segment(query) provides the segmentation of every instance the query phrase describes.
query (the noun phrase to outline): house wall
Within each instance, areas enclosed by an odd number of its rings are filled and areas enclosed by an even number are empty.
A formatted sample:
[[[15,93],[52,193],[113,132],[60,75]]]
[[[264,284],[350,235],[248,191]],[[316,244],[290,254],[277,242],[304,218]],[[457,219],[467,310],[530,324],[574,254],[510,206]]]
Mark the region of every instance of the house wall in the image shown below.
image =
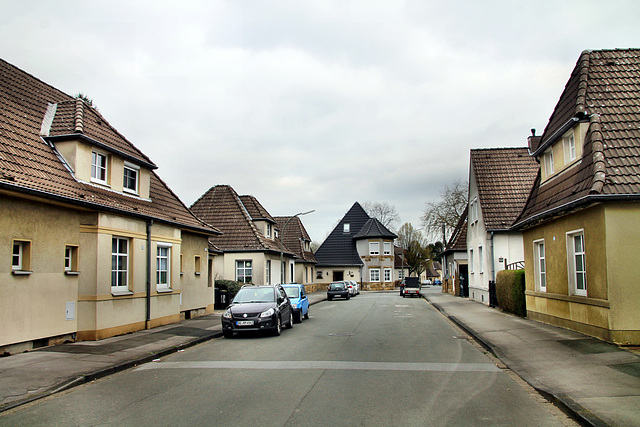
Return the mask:
[[[633,284],[617,283],[618,277],[627,275],[622,272],[610,272],[608,266],[611,262],[608,246],[620,244],[610,240],[606,230],[615,226],[607,227],[606,210],[602,204],[539,225],[524,232],[526,295],[527,316],[533,319],[575,330],[608,341],[612,341],[611,326],[611,303],[609,285],[614,283],[629,292]],[[584,229],[587,297],[574,295],[570,292],[569,283],[567,241],[567,233],[579,229]],[[535,277],[534,242],[544,238],[546,269],[546,293],[536,290]],[[626,304],[617,300],[614,305]],[[628,255],[622,258],[631,261]],[[630,262],[623,270],[634,263]]]
[[[315,271],[314,264],[308,263],[296,262],[295,265],[295,279],[294,277],[296,283],[305,284],[313,284],[315,279]]]
[[[210,279],[208,273],[208,237],[202,235],[186,232],[182,232],[181,246],[182,266],[179,277],[180,279],[180,290],[182,297],[180,311],[184,313],[189,313],[189,317],[194,317],[194,315],[213,313],[214,303],[214,296],[213,283]],[[196,271],[196,266],[195,257],[200,256],[200,266],[199,271]]]
[[[473,165],[470,168],[469,189],[469,201],[470,205],[467,232],[467,256],[469,267],[469,298],[488,305],[489,301],[488,282],[492,280],[491,273],[491,252],[490,241],[487,240],[487,234],[481,207],[478,198],[477,217],[476,221],[471,214],[471,202],[478,197],[477,185]],[[482,247],[482,260],[481,262],[480,249]]]
[[[365,239],[356,241],[356,248],[364,264],[363,273],[362,290],[372,290],[395,289],[394,275],[394,257],[393,240],[389,239]],[[378,242],[380,255],[370,255],[369,246],[369,242]],[[373,269],[380,269],[380,280],[373,282],[370,279],[370,271]],[[383,255],[384,242],[390,243],[391,247],[391,255]],[[384,281],[384,269],[391,269],[391,275],[390,280]]]
[[[66,275],[64,269],[65,245],[80,245],[81,241],[78,227],[80,215],[78,211],[14,197],[0,193],[0,277],[0,355],[6,351],[10,353],[32,349],[33,340],[48,340],[42,344],[47,345],[50,337],[70,336],[77,331],[78,312],[76,303],[78,290],[79,275]],[[13,239],[29,241],[31,249],[29,275],[13,275],[11,265]],[[67,318],[67,307],[73,308],[74,313],[69,313],[71,318]]]
[[[321,289],[329,284],[333,281],[334,272],[342,272],[344,276],[344,280],[354,280],[361,284],[363,284],[361,273],[364,270],[359,266],[331,266],[327,267],[323,266],[321,267],[316,267],[315,272],[316,275],[314,281],[317,286]],[[321,278],[317,276],[321,274]]]
[[[522,233],[518,232],[496,232],[493,236],[493,257],[491,257],[491,253],[488,254],[489,260],[494,271],[490,280],[495,280],[498,272],[505,269],[505,263],[509,264],[524,260],[524,247]]]

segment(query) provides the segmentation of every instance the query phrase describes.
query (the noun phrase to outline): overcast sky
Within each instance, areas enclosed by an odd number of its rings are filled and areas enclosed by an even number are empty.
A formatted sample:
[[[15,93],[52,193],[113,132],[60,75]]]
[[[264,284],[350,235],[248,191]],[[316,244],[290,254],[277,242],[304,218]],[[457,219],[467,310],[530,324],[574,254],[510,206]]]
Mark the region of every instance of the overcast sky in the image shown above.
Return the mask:
[[[444,184],[467,179],[470,148],[525,146],[532,127],[542,132],[582,50],[640,47],[640,2],[636,0],[435,1],[431,0],[379,1],[230,0],[176,1],[18,1],[0,0],[0,54],[2,58],[70,95],[86,93],[113,127],[158,164],[158,174],[188,206],[213,185],[229,184],[240,194],[253,194],[274,217],[316,209],[302,219],[313,240],[320,243],[355,201],[387,202],[397,208],[402,221],[418,227],[425,202],[437,199]]]

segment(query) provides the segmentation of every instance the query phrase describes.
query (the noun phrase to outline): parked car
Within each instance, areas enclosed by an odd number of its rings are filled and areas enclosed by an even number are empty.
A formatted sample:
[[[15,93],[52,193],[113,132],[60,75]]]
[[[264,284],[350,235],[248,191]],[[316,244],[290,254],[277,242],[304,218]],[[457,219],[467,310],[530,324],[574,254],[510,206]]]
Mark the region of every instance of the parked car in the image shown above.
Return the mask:
[[[350,294],[348,286],[343,280],[338,282],[333,282],[328,286],[327,295],[327,299],[330,301],[335,298],[341,298],[350,299],[351,294]]]
[[[283,284],[282,286],[287,294],[292,305],[294,321],[300,324],[305,319],[309,319],[309,302],[304,285],[298,284]]]
[[[354,280],[353,280],[348,281],[352,284],[355,290],[355,295],[359,295],[360,293],[360,287],[358,282]]]
[[[357,288],[357,284],[356,282],[351,280],[344,281],[347,286],[349,290],[350,296],[351,296],[355,297],[357,294],[358,293]]]
[[[427,279],[423,281],[422,284],[423,285],[432,285],[432,281],[431,279]]]
[[[266,285],[262,286],[250,285],[245,285],[238,292],[231,303],[222,315],[222,323],[223,335],[227,338],[232,338],[235,332],[262,331],[269,331],[276,335],[280,335],[283,325],[287,328],[293,328],[293,309],[289,298],[281,285]]]
[[[404,297],[407,295],[413,296],[414,295],[420,296],[420,289],[421,285],[418,277],[406,277],[401,281],[400,288],[400,296]]]
[[[435,279],[434,281],[434,285],[442,285],[442,283],[441,279]]]

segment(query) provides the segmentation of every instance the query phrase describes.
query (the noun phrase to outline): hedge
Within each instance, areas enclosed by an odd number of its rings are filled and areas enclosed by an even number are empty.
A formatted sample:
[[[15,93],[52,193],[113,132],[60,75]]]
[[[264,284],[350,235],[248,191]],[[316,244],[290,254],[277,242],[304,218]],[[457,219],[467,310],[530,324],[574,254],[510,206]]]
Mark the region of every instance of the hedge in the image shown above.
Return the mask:
[[[224,280],[215,280],[215,287],[219,289],[226,290],[227,292],[227,297],[226,301],[229,302],[234,298],[238,291],[244,284],[240,282],[229,280]]]
[[[504,311],[510,312],[522,317],[526,317],[525,282],[525,270],[503,270],[497,273],[496,282],[497,305]]]

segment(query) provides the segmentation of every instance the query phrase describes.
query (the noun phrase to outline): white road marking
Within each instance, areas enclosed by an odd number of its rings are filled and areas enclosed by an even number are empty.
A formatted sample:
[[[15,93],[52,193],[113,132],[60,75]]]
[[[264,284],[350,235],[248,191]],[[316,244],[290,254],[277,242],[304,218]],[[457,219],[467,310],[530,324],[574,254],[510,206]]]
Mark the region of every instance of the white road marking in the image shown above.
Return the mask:
[[[340,361],[188,361],[186,362],[170,362],[148,363],[137,368],[134,370],[169,369],[242,369],[265,370],[318,370],[351,370],[396,371],[426,371],[449,372],[499,372],[500,370],[496,365],[488,363],[415,363],[393,362],[362,362]]]

